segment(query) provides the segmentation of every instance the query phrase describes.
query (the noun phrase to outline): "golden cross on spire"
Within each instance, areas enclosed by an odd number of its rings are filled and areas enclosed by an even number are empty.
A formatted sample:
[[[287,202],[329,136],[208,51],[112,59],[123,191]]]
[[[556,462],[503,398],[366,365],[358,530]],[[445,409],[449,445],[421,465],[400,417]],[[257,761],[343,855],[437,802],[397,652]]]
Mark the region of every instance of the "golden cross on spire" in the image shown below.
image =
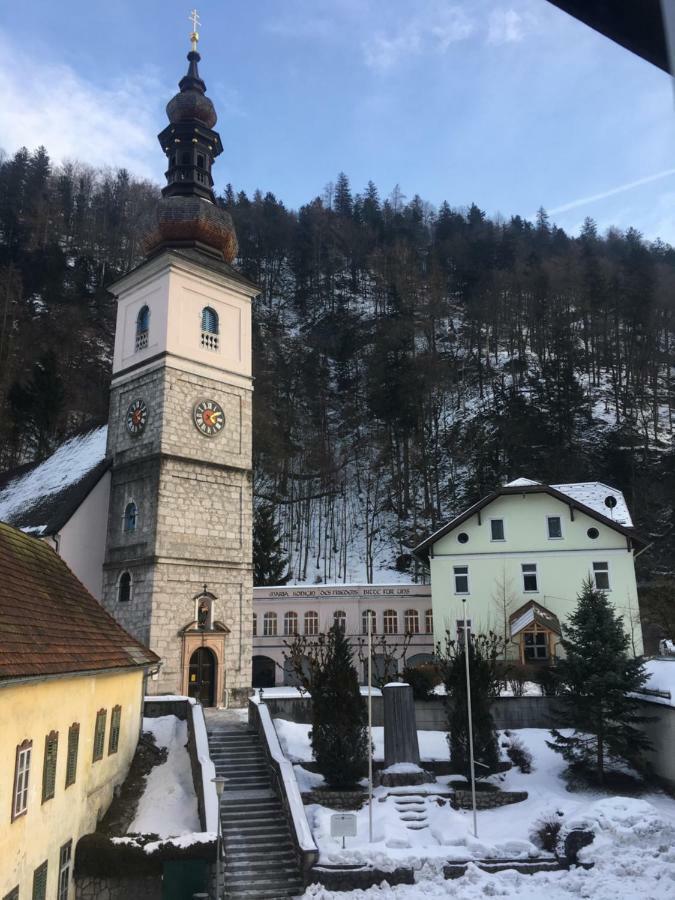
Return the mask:
[[[192,23],[192,27],[193,29],[191,34],[192,48],[193,51],[197,51],[197,46],[199,39],[198,26],[201,25],[199,15],[196,9],[192,9],[188,18]]]

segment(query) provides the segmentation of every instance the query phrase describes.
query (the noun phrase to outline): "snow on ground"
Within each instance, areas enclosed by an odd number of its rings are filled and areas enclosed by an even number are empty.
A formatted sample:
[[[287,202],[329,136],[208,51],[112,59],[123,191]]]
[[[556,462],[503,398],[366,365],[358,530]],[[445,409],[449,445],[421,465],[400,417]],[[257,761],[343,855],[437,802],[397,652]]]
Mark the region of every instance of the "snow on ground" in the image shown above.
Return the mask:
[[[523,684],[523,693],[519,696],[542,696],[542,689],[540,685],[535,682],[525,681]],[[432,689],[431,693],[437,696],[446,696],[447,693],[445,684],[439,684]],[[512,688],[509,686],[501,689],[499,695],[501,697],[510,697],[514,696]]]
[[[189,754],[186,748],[188,738],[187,723],[172,715],[143,719],[143,731],[153,733],[157,746],[169,748],[166,762],[153,768],[147,778],[144,792],[139,802],[135,818],[128,829],[128,833],[156,834],[163,838],[180,836],[201,831],[196,796],[194,790]]]
[[[274,723],[282,750],[288,759],[296,763],[311,761],[312,757],[309,735],[311,725],[291,722],[283,719],[277,718]],[[446,733],[441,731],[418,731],[418,740],[421,758],[425,760],[449,760],[449,754]],[[384,760],[384,727],[373,727],[374,760]]]
[[[353,900],[418,899],[432,897],[483,898],[487,896],[556,900],[568,898],[664,900],[675,896],[675,801],[657,790],[640,799],[608,796],[593,791],[569,792],[562,776],[566,763],[545,744],[550,732],[543,729],[521,729],[513,732],[533,754],[533,771],[526,775],[516,768],[492,778],[503,790],[528,791],[528,800],[495,810],[478,812],[478,840],[472,834],[472,811],[453,810],[443,795],[454,776],[440,777],[436,783],[408,788],[375,788],[373,808],[373,844],[368,844],[368,806],[357,811],[357,838],[346,838],[346,850],[330,834],[330,820],[334,810],[314,803],[305,808],[320,853],[320,863],[331,865],[372,863],[388,871],[398,865],[414,865],[420,886],[387,887],[337,894],[315,886],[306,891],[305,900]],[[475,858],[508,858],[535,859],[542,854],[530,838],[533,825],[543,817],[554,817],[565,830],[578,826],[590,826],[597,835],[593,845],[582,852],[582,860],[596,862],[596,869],[522,876],[512,871],[490,876],[472,867],[462,880],[446,882],[439,874],[444,863]],[[309,727],[277,719],[275,723],[283,750],[294,760],[310,760]],[[421,759],[448,759],[448,748],[444,732],[418,732]],[[413,813],[425,820],[427,827],[411,831],[401,817],[406,812],[396,799],[409,792],[422,795]],[[295,769],[302,791],[321,785],[320,777],[296,765]],[[375,758],[382,758],[382,728],[375,729]]]
[[[289,686],[280,686],[278,687],[263,688],[263,701],[274,699],[285,699],[310,698],[311,694],[306,691],[301,691],[298,688]],[[382,697],[381,689],[373,687],[371,691],[373,697]],[[253,697],[256,702],[260,702],[260,689],[256,688],[253,692]],[[362,696],[368,696],[368,688],[361,685],[360,690]]]
[[[107,427],[101,427],[81,436],[75,437],[65,442],[47,459],[35,468],[11,481],[0,493],[0,521],[10,521],[14,515],[27,507],[35,507],[37,501],[56,494],[82,479],[86,474],[105,458]]]

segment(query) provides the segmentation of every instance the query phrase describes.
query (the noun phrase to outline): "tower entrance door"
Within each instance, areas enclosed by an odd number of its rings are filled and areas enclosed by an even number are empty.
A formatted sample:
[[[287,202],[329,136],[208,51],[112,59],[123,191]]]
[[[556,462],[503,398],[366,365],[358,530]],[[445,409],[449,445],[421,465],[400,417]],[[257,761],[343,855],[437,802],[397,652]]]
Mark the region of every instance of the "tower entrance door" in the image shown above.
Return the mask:
[[[198,700],[204,706],[214,706],[215,677],[216,673],[216,661],[213,653],[208,647],[200,647],[194,651],[190,657],[188,679],[188,696]]]

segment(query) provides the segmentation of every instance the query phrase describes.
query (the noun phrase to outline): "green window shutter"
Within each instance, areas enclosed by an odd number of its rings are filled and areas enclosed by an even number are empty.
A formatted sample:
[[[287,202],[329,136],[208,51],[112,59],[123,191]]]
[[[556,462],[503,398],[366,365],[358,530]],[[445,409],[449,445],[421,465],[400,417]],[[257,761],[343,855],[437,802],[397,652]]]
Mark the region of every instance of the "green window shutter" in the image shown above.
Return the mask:
[[[42,792],[42,803],[54,797],[55,793],[56,771],[58,747],[58,732],[52,731],[45,737],[45,749],[43,769]]]
[[[120,705],[116,705],[112,710],[111,719],[111,723],[109,739],[108,754],[115,754],[118,750],[121,721],[121,712],[122,710]]]
[[[69,727],[68,738],[68,743],[66,767],[66,775],[65,786],[66,788],[75,783],[77,771],[77,766],[79,739],[79,723],[74,723]]]
[[[48,864],[45,860],[34,872],[32,898],[32,900],[46,900],[47,876],[47,870]]]
[[[103,755],[106,724],[107,714],[107,710],[103,709],[98,711],[96,718],[93,753],[93,760],[94,762],[102,759]]]
[[[7,894],[3,897],[3,900],[19,900],[19,887],[17,886]]]

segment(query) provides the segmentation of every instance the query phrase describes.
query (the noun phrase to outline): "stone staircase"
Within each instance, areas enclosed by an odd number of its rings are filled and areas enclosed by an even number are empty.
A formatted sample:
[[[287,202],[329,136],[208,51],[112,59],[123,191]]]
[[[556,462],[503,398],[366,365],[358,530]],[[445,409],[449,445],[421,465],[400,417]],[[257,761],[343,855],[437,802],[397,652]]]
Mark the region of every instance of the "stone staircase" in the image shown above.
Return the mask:
[[[397,796],[394,802],[397,813],[407,829],[412,830],[422,830],[429,827],[427,812],[427,802],[426,797],[414,794]]]
[[[302,894],[304,890],[301,874],[284,807],[274,791],[266,757],[257,732],[226,722],[221,723],[211,716],[207,726],[210,754],[218,774],[227,778],[221,805],[221,824],[224,848],[224,897],[228,900],[281,900]]]

